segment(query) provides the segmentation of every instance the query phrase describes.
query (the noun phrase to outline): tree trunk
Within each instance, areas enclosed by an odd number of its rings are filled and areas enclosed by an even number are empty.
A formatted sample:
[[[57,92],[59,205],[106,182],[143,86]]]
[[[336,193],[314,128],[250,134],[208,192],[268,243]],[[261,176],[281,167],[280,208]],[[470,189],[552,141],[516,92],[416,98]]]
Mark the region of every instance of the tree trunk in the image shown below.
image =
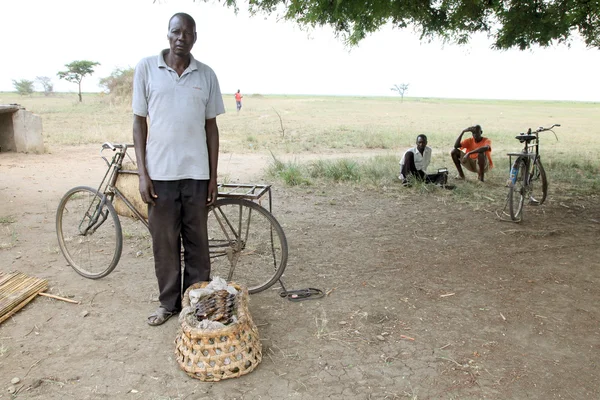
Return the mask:
[[[80,80],[78,84],[79,86],[79,91],[78,95],[79,97],[79,102],[82,102],[81,86],[81,82]]]

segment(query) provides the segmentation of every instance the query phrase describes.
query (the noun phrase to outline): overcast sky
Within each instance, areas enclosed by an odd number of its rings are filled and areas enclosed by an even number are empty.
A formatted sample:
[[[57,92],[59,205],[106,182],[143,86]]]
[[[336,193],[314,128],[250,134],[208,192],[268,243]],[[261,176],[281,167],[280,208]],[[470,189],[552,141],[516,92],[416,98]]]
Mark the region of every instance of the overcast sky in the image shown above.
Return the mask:
[[[33,79],[37,76],[51,76],[56,91],[77,91],[76,84],[60,81],[56,75],[69,62],[83,59],[101,62],[94,75],[83,80],[83,91],[99,91],[98,79],[109,75],[117,67],[134,67],[141,58],[156,54],[168,45],[166,38],[168,19],[176,12],[187,12],[196,19],[198,39],[192,51],[195,57],[215,70],[224,93],[232,93],[238,89],[247,94],[297,94],[391,96],[396,94],[389,89],[395,84],[409,83],[407,96],[461,98],[600,101],[600,50],[587,48],[578,40],[573,41],[571,48],[560,46],[547,49],[496,51],[490,49],[490,41],[484,36],[475,37],[467,46],[444,45],[440,42],[420,43],[417,34],[407,30],[400,31],[387,27],[350,49],[327,28],[305,32],[292,22],[277,22],[275,17],[249,17],[244,8],[236,17],[233,10],[216,3],[186,0],[125,0],[3,0],[0,27],[3,59],[0,65],[0,91],[13,91],[12,79]]]

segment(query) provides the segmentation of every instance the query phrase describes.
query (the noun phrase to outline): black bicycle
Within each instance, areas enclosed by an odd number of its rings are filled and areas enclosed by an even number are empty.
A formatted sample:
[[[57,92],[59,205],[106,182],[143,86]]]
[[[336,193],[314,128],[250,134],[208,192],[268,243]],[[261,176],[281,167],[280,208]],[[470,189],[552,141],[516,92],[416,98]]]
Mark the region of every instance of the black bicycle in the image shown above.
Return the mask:
[[[542,205],[546,199],[548,190],[548,182],[546,173],[542,164],[539,149],[539,133],[547,131],[552,131],[556,138],[556,134],[552,129],[556,127],[560,127],[560,124],[555,124],[548,128],[540,127],[534,131],[528,129],[527,133],[521,133],[515,138],[525,145],[520,153],[506,153],[509,157],[509,164],[511,167],[509,180],[507,185],[509,189],[508,193],[507,202],[511,220],[517,222],[522,221],[523,211],[523,207],[527,198],[529,205]],[[512,156],[516,157],[514,164],[512,161]]]

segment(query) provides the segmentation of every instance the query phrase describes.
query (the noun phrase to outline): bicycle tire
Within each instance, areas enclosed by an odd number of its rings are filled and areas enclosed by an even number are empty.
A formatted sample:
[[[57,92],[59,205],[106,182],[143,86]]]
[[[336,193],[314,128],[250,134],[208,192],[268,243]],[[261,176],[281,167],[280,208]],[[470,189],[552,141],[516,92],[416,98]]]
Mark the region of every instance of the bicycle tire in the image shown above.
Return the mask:
[[[287,263],[288,251],[287,241],[282,228],[279,223],[271,213],[257,203],[245,199],[223,198],[216,201],[209,211],[207,224],[211,262],[211,276],[215,276],[247,286],[249,293],[258,293],[270,287],[278,281],[284,272]]]
[[[535,161],[532,168],[529,181],[531,190],[530,197],[530,204],[537,205],[542,205],[547,197],[548,187],[548,183],[545,171],[540,158],[538,157]],[[538,182],[541,182],[541,193],[535,191],[535,188],[539,186]]]
[[[509,186],[509,192],[508,199],[510,216],[513,221],[520,221],[522,217],[523,208],[525,196],[525,189],[527,185],[526,162],[522,157],[519,157],[514,163],[512,168],[516,168],[516,178],[515,183],[511,182]]]
[[[71,189],[64,195],[59,204],[56,215],[56,229],[59,246],[62,253],[71,267],[81,276],[91,279],[98,279],[104,277],[113,271],[121,257],[123,242],[121,226],[118,216],[112,205],[108,200],[103,204],[95,228],[85,234],[81,233],[81,228],[86,227],[95,210],[100,204],[103,197],[97,190],[90,187],[80,186]],[[93,210],[91,214],[88,210]]]

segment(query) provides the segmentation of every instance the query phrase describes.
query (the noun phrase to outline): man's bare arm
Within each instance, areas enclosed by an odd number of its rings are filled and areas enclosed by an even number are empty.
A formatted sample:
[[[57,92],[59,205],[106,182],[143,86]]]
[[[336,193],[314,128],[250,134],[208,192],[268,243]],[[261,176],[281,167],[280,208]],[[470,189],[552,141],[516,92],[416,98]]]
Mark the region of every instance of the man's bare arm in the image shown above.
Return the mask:
[[[468,152],[467,155],[471,154],[482,153],[486,152],[490,150],[490,146],[488,145],[480,147]]]
[[[217,195],[217,172],[218,164],[219,142],[219,133],[216,118],[206,119],[205,126],[209,159],[210,177],[208,191],[207,205],[212,205],[216,201]]]
[[[464,134],[464,133],[468,131],[467,129],[463,130],[458,136],[455,142],[454,147],[456,149],[457,149],[461,148],[461,144],[462,138]]]
[[[153,185],[146,168],[146,144],[148,132],[148,129],[146,117],[139,116],[134,114],[133,129],[133,138],[136,155],[136,161],[138,169],[139,179],[139,188],[142,199],[145,203],[149,203],[154,205],[154,200],[157,196],[154,191]]]

